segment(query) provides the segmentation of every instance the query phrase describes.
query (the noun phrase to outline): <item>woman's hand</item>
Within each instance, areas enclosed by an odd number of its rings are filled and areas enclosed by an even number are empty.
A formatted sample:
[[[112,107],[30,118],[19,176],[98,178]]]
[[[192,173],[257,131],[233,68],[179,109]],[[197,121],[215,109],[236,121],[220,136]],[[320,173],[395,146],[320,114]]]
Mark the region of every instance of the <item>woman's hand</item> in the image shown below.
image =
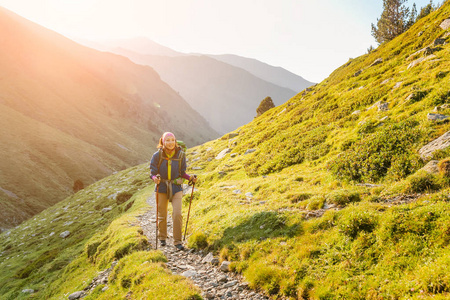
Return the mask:
[[[197,181],[197,176],[196,175],[192,175],[192,177],[191,175],[189,181],[193,182],[194,183],[198,182]]]
[[[158,175],[154,176],[152,176],[152,180],[153,180],[155,184],[159,185],[161,180],[160,181],[160,176]]]

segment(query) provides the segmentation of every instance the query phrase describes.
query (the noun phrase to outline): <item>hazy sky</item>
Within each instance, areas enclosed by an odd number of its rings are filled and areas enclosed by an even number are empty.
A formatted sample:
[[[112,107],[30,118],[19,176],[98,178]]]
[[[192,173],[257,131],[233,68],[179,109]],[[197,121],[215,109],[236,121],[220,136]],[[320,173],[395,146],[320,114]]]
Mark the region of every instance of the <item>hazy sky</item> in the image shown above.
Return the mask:
[[[192,52],[210,54],[233,54],[254,58],[275,66],[280,66],[301,76],[310,81],[319,82],[328,76],[332,71],[352,58],[365,54],[370,45],[377,46],[371,34],[371,23],[375,23],[382,11],[382,0],[242,0],[75,0],[0,0],[0,5],[28,19],[71,38],[98,39],[138,37],[147,37],[158,43],[180,52]],[[415,2],[418,9],[428,4],[429,0],[408,0],[409,7]]]

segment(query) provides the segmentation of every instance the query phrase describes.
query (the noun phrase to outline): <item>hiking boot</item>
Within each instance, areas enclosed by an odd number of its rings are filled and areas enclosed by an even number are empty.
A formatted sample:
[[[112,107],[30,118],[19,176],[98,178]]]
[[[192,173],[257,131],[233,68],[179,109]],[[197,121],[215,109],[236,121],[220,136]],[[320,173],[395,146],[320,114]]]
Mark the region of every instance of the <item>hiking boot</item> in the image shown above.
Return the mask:
[[[184,246],[182,244],[178,244],[174,246],[176,247],[176,248],[181,251],[185,250]]]
[[[160,245],[162,246],[166,246],[166,240],[160,240]]]

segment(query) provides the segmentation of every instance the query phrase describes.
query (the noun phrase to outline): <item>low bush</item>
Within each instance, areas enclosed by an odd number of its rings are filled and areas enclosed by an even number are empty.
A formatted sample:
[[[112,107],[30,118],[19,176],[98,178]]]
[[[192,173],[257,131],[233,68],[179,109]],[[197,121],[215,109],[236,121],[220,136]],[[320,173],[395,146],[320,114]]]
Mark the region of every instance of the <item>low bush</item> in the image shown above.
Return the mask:
[[[438,179],[435,175],[429,173],[424,171],[419,171],[412,175],[407,178],[406,190],[403,192],[410,193],[419,193],[438,190],[440,186]]]
[[[438,169],[440,174],[445,177],[450,177],[450,159],[448,158],[447,158],[440,161],[439,161],[438,165]]]
[[[198,232],[195,232],[189,237],[188,242],[188,247],[190,248],[199,249],[203,249],[207,247],[208,247],[207,237],[206,234],[200,231],[196,231]]]
[[[361,201],[361,197],[359,192],[350,190],[342,189],[343,190],[338,190],[330,192],[330,193],[325,196],[327,202],[329,203],[338,205],[343,206],[348,204],[352,202],[357,202]]]

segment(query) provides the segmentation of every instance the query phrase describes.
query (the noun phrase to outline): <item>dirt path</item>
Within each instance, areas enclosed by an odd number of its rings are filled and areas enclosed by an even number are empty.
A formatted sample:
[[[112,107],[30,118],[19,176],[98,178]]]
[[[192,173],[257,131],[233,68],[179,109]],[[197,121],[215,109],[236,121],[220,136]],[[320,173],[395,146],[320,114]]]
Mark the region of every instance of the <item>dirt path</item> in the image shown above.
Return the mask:
[[[211,258],[211,253],[207,258],[207,254],[200,251],[194,251],[194,249],[187,249],[184,251],[180,251],[173,246],[172,227],[172,219],[169,213],[168,220],[168,233],[167,246],[161,247],[159,244],[157,249],[162,251],[168,260],[167,266],[173,273],[189,277],[202,291],[203,298],[208,299],[231,299],[254,300],[270,299],[269,297],[250,289],[239,274],[221,271],[219,266],[215,266],[208,262],[208,258]],[[140,224],[145,234],[154,248],[156,227],[155,195],[154,194],[146,200],[152,208],[140,218]],[[186,216],[183,216],[185,222]]]

